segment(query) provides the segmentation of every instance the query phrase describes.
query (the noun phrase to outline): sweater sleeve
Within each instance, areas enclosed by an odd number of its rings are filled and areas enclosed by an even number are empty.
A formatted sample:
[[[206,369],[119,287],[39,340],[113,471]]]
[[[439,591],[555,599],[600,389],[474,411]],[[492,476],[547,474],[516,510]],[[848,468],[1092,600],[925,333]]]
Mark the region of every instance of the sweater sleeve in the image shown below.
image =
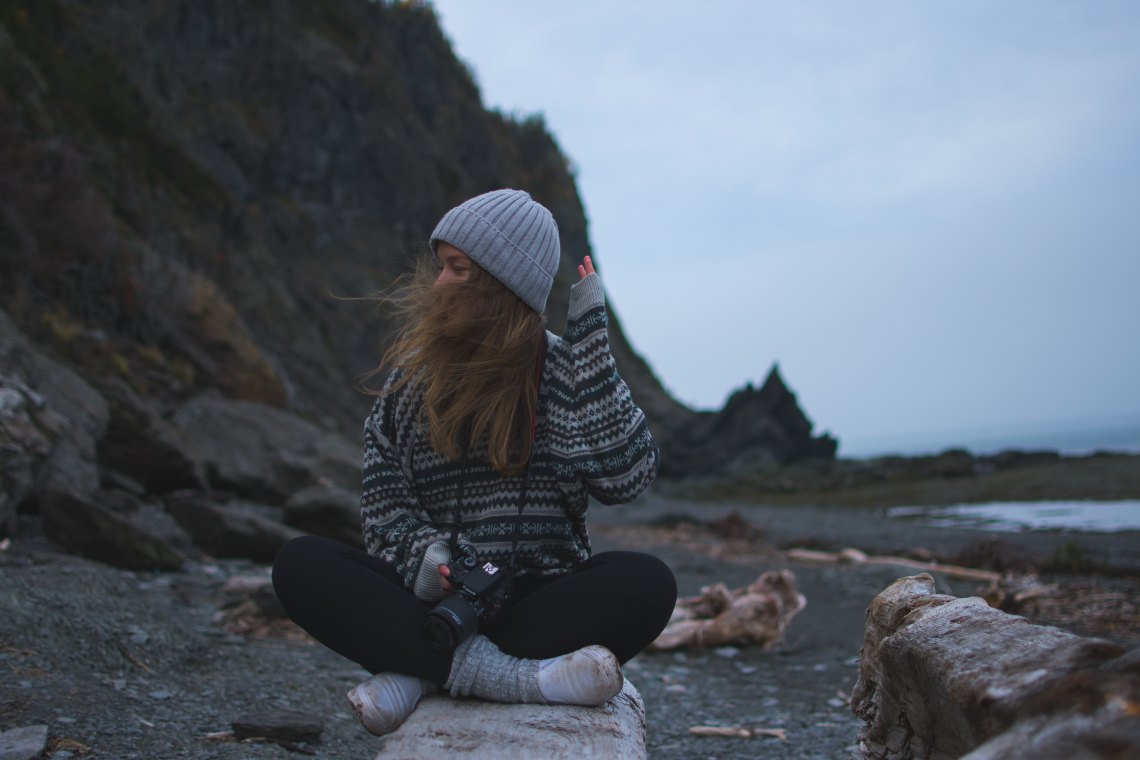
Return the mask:
[[[567,326],[564,339],[570,348],[570,370],[573,378],[572,417],[574,432],[570,454],[579,475],[585,482],[591,495],[604,504],[624,503],[633,500],[648,487],[656,475],[659,462],[659,452],[650,432],[643,412],[635,403],[629,388],[618,374],[608,339],[608,318],[605,308],[604,293],[599,276],[592,274],[572,286]]]
[[[424,567],[424,557],[430,547],[439,542],[449,543],[451,536],[450,526],[442,526],[433,521],[416,496],[411,484],[411,474],[404,469],[399,452],[395,408],[405,406],[400,403],[406,388],[395,393],[382,395],[376,402],[366,423],[361,502],[362,526],[366,551],[393,564],[408,589],[422,588],[426,579],[420,575],[436,572],[434,567]],[[461,533],[458,537],[461,558],[474,563],[474,550]]]

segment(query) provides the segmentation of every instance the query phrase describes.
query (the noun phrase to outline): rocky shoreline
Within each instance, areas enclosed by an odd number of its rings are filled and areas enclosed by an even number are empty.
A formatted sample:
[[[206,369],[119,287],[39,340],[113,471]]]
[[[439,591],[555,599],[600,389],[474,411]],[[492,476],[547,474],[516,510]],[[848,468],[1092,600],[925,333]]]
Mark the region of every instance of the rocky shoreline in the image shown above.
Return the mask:
[[[118,569],[62,552],[42,536],[29,535],[0,550],[0,699],[1,729],[47,724],[52,758],[99,757],[271,758],[297,754],[277,744],[219,739],[237,722],[260,710],[300,710],[323,726],[320,739],[298,748],[324,758],[371,758],[382,743],[359,728],[342,695],[364,672],[306,639],[291,624],[272,617],[272,600],[252,598],[235,579],[267,577],[268,566],[245,559],[188,558],[178,570],[158,572]],[[684,596],[713,582],[746,585],[767,569],[791,569],[809,603],[788,628],[785,642],[773,649],[731,647],[646,653],[631,661],[626,674],[646,699],[650,758],[720,757],[849,758],[859,724],[847,704],[856,673],[864,610],[871,599],[899,576],[915,574],[914,568],[878,564],[821,564],[792,559],[786,548],[797,543],[845,543],[871,551],[892,546],[930,547],[963,556],[971,545],[980,564],[992,534],[921,527],[851,507],[786,507],[683,501],[654,491],[629,506],[592,508],[596,549],[632,547],[660,554],[673,568]],[[1044,581],[1099,601],[1117,615],[1119,641],[1134,647],[1140,584],[1135,574],[1046,576]],[[1056,536],[1032,532],[1009,535],[997,557],[1047,557]],[[693,725],[782,729],[786,738],[699,737],[688,732]],[[1090,554],[1117,545],[1134,556],[1140,546],[1138,534],[1080,536]],[[936,574],[940,592],[963,596],[979,594],[982,584]],[[1100,629],[1088,628],[1095,614],[1068,620],[1071,629],[1084,635],[1115,636],[1102,608]]]

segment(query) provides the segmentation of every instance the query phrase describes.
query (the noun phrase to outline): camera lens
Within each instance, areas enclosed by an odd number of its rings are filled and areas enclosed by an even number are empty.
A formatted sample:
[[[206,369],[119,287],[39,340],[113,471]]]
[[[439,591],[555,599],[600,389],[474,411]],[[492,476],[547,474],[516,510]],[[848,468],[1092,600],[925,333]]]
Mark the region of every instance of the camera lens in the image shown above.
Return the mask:
[[[423,627],[425,635],[433,649],[443,652],[451,652],[464,640],[478,629],[478,613],[471,604],[458,595],[452,595],[444,599],[426,614]]]

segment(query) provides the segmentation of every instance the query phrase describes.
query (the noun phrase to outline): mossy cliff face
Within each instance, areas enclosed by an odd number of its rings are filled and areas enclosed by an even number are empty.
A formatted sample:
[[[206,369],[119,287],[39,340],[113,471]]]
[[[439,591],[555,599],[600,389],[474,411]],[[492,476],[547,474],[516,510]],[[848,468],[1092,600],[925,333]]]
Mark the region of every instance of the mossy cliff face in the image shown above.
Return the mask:
[[[356,389],[356,380],[377,363],[386,339],[385,320],[372,303],[356,298],[385,289],[425,249],[427,235],[443,212],[465,198],[496,187],[524,188],[554,212],[562,234],[563,260],[549,308],[552,330],[561,330],[576,262],[589,251],[585,216],[568,162],[539,118],[513,119],[485,108],[469,71],[456,59],[429,6],[359,0],[232,2],[200,0],[136,0],[94,4],[65,0],[0,0],[0,300],[22,330],[88,376],[114,375],[167,409],[206,389],[286,408],[355,435],[370,401]],[[617,359],[667,452],[678,448],[693,414],[670,398],[615,324],[611,332]]]

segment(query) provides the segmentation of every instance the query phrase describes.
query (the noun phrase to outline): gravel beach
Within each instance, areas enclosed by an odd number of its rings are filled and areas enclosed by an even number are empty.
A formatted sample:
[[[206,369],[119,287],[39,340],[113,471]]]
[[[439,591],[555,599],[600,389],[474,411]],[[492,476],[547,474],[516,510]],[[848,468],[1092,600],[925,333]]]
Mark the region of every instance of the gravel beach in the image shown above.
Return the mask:
[[[356,760],[374,757],[382,741],[362,731],[343,696],[366,672],[302,637],[288,623],[240,633],[222,619],[238,602],[222,589],[231,576],[267,576],[268,567],[237,560],[191,562],[179,572],[156,574],[127,572],[59,553],[44,541],[14,541],[0,557],[0,729],[47,723],[53,758],[283,758],[297,755],[279,745],[210,738],[228,731],[232,722],[261,709],[299,710],[325,724],[320,741],[295,747],[321,758]],[[750,646],[644,653],[627,665],[627,674],[647,703],[650,758],[847,758],[853,753],[859,724],[846,703],[855,680],[865,607],[880,590],[915,569],[891,566],[791,563],[781,550],[797,544],[820,548],[853,546],[874,554],[919,549],[950,557],[996,537],[981,531],[934,528],[886,517],[883,510],[815,507],[761,507],[727,503],[701,504],[650,494],[631,505],[591,509],[595,549],[636,548],[659,554],[674,570],[684,597],[720,580],[731,587],[746,585],[767,569],[792,569],[808,605],[791,622],[783,645],[769,651]],[[1077,540],[1084,554],[1123,566],[1125,573],[1070,581],[1115,584],[1133,611],[1140,592],[1128,566],[1140,553],[1140,534],[1069,534],[1055,531],[1001,534],[1004,550],[1045,559]],[[693,736],[688,728],[698,725],[782,729],[785,737],[726,738]],[[976,593],[979,583],[937,576],[940,591],[965,597]],[[710,528],[731,515],[738,529],[727,537]]]

